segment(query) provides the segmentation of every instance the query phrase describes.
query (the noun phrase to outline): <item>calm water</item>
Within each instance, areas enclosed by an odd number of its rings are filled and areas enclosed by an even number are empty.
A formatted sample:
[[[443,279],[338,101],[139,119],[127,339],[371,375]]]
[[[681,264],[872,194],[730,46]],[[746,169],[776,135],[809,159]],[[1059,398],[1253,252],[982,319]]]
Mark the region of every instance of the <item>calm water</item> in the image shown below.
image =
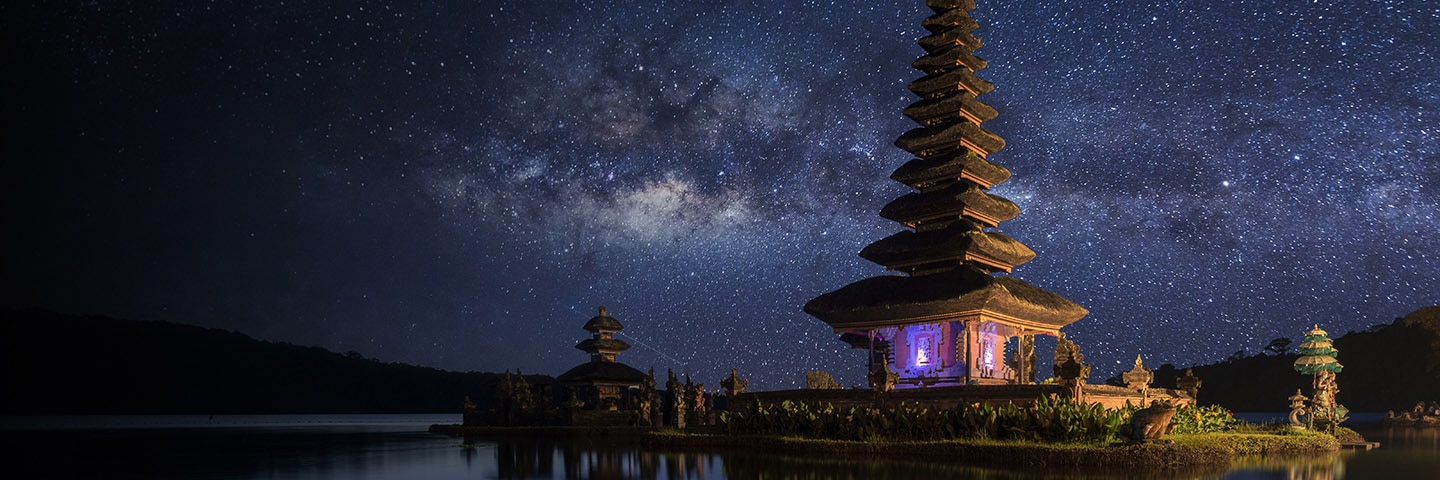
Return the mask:
[[[958,466],[935,461],[898,461],[864,458],[826,459],[741,452],[710,453],[645,451],[609,445],[604,440],[576,441],[530,440],[477,441],[467,448],[462,440],[425,432],[430,423],[458,423],[458,415],[340,416],[171,416],[0,418],[0,438],[4,451],[6,478],[283,479],[528,479],[585,478],[696,479],[803,478],[811,479],[892,478],[1040,479],[1179,478],[1270,479],[1440,479],[1440,429],[1379,429],[1377,425],[1351,425],[1385,446],[1368,452],[1350,451],[1313,458],[1247,460],[1230,469],[1171,471],[1110,471],[1039,467],[1005,469]]]

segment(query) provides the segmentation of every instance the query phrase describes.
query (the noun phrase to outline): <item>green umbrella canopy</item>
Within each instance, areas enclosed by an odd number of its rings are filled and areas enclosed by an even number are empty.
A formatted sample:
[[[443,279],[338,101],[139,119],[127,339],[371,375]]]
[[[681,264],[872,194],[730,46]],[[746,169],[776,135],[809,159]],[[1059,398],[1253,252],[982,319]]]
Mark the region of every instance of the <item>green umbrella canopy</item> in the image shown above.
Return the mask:
[[[1335,358],[1338,354],[1338,350],[1334,349],[1332,341],[1327,337],[1328,333],[1319,328],[1317,323],[1305,336],[1305,340],[1299,348],[1299,352],[1302,356],[1294,362],[1295,370],[1304,374],[1312,375],[1321,371],[1328,371],[1332,373],[1339,373],[1343,367]]]

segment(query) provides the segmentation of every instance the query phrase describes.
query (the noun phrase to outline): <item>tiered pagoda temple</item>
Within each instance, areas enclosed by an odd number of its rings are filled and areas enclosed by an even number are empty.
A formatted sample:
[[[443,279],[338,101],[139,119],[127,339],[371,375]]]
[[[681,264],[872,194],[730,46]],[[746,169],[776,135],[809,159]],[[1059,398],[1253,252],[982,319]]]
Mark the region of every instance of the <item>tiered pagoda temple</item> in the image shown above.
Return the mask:
[[[556,378],[557,383],[576,392],[577,397],[593,408],[599,406],[612,406],[618,403],[629,388],[639,388],[647,379],[648,375],[632,367],[616,361],[616,355],[630,348],[628,343],[614,337],[615,333],[624,328],[620,322],[609,315],[605,306],[600,306],[598,315],[592,318],[582,328],[593,333],[591,337],[580,342],[574,347],[590,354],[591,360],[567,371]]]
[[[974,0],[926,0],[935,14],[921,23],[931,34],[918,41],[926,53],[911,65],[925,74],[908,87],[921,98],[902,112],[921,126],[905,133],[894,143],[916,157],[898,168],[890,177],[916,190],[885,205],[879,215],[902,224],[907,229],[868,245],[859,255],[900,274],[863,279],[808,301],[805,311],[823,321],[855,348],[869,349],[872,373],[887,367],[898,375],[897,388],[932,386],[1034,382],[1034,335],[1052,335],[1088,314],[1088,310],[1064,298],[1008,275],[1013,268],[1035,258],[1033,250],[994,229],[1021,212],[1013,202],[987,192],[990,187],[1008,180],[1011,172],[988,159],[1005,145],[1004,140],[981,126],[998,115],[995,110],[977,99],[995,87],[975,74],[987,64],[973,53],[982,43],[972,32],[979,26],[968,12],[976,7]],[[1007,362],[1004,351],[1010,343],[1015,361]]]

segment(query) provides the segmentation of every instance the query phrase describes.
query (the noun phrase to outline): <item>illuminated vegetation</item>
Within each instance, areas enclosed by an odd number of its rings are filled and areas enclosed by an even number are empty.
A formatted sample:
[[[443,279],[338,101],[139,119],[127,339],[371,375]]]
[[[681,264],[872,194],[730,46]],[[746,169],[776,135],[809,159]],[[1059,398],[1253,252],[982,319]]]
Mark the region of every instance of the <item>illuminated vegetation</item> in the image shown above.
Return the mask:
[[[831,406],[787,401],[776,404],[755,403],[720,415],[726,433],[737,435],[765,435],[857,441],[921,441],[986,439],[995,440],[1020,440],[1059,443],[1102,444],[1117,441],[1121,427],[1137,408],[1107,409],[1095,404],[1084,404],[1063,398],[1041,397],[1032,405],[1009,404],[994,406],[981,402],[964,402],[952,409],[937,409],[906,405],[885,409],[858,407],[842,409]],[[1236,424],[1232,413],[1222,407],[1209,406],[1197,408],[1179,407],[1173,419],[1176,433],[1201,433],[1225,431]]]

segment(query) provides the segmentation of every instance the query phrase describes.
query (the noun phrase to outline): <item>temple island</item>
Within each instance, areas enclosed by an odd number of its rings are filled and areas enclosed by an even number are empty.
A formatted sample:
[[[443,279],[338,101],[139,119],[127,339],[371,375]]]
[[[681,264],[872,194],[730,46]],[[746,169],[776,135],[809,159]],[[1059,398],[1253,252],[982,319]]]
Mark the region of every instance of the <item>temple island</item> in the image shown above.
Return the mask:
[[[894,142],[911,157],[889,177],[913,190],[881,207],[879,215],[900,225],[899,232],[868,244],[858,255],[887,269],[891,274],[862,279],[811,299],[802,309],[867,358],[869,388],[844,389],[826,375],[816,375],[807,389],[750,392],[736,370],[719,382],[724,389],[713,393],[686,376],[683,382],[669,371],[662,391],[653,372],[643,373],[616,360],[629,345],[613,336],[624,326],[603,307],[582,327],[593,335],[575,345],[591,358],[556,378],[554,385],[529,385],[524,376],[507,374],[500,388],[502,398],[498,409],[481,412],[467,401],[465,426],[557,425],[782,435],[861,441],[874,438],[942,439],[965,438],[1009,438],[1098,443],[1119,439],[1133,445],[1151,444],[1178,427],[1198,432],[1235,423],[1228,411],[1195,406],[1201,380],[1188,373],[1172,389],[1152,386],[1154,376],[1138,355],[1133,369],[1122,375],[1123,386],[1091,384],[1081,348],[1062,330],[1086,316],[1089,310],[1063,297],[1011,275],[1015,269],[1036,257],[1036,252],[998,230],[1000,225],[1022,213],[1016,204],[989,191],[1012,175],[993,158],[1006,141],[982,126],[999,114],[980,99],[995,87],[977,75],[988,63],[973,53],[983,45],[973,32],[979,26],[970,14],[975,0],[926,0],[934,14],[921,22],[928,35],[918,40],[925,53],[911,63],[922,75],[907,87],[919,98],[902,112],[918,124]],[[1101,455],[1113,464],[1186,462],[1175,458],[1204,449],[1156,453],[1150,450]],[[1324,403],[1332,397],[1318,386],[1313,403],[1293,399],[1315,418],[1307,424],[1332,426],[1344,418]],[[1035,336],[1053,336],[1058,340],[1050,380],[1037,382]],[[1096,454],[1058,450],[1045,453],[1061,463],[1085,463],[1077,457]],[[1338,449],[1333,437],[1325,436],[1299,449]]]
[[[1083,318],[1089,311],[1072,301],[1011,275],[1013,270],[1036,257],[1035,251],[998,230],[999,225],[1021,214],[1018,205],[989,191],[1012,175],[992,157],[1006,145],[1004,139],[983,127],[999,113],[980,99],[995,87],[977,75],[988,63],[974,54],[983,42],[973,34],[978,25],[969,12],[976,7],[973,0],[927,0],[934,14],[921,22],[928,35],[917,41],[925,53],[911,63],[922,75],[907,87],[919,98],[902,112],[918,125],[900,136],[894,144],[912,156],[889,177],[913,190],[880,208],[880,216],[898,223],[902,230],[866,246],[858,255],[894,273],[859,280],[810,300],[803,309],[868,357],[870,390],[814,389],[746,393],[736,388],[722,396],[728,406],[755,402],[820,401],[840,406],[873,405],[878,394],[888,402],[951,406],[965,398],[995,403],[1031,403],[1051,395],[1104,406],[1147,405],[1158,398],[1173,406],[1193,405],[1198,379],[1185,388],[1155,388],[1138,357],[1124,387],[1088,384],[1089,368],[1078,345],[1066,338],[1063,328]],[[615,360],[629,345],[612,335],[624,327],[603,308],[582,327],[594,335],[575,345],[591,359],[557,377],[555,400],[583,410],[610,412],[574,418],[578,421],[622,423],[622,412],[630,412],[630,424],[676,424],[685,420],[686,414],[657,414],[681,406],[692,411],[715,411],[712,401],[687,378],[683,384],[670,373],[664,395],[656,394],[657,378]],[[1037,383],[1035,336],[1058,337],[1051,383]],[[714,423],[702,418],[690,418],[692,424]],[[733,374],[726,382],[741,380]]]

